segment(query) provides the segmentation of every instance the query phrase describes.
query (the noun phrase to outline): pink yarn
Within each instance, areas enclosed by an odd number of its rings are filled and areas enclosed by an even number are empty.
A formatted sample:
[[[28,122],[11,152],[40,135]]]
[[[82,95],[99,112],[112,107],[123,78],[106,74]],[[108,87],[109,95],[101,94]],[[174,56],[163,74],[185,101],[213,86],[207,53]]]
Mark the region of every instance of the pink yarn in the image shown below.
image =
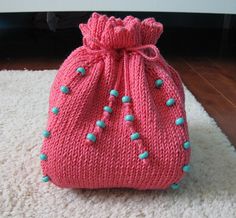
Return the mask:
[[[45,182],[49,180],[58,186],[72,188],[100,188],[123,187],[139,189],[164,189],[177,184],[188,170],[191,150],[186,144],[189,140],[184,103],[184,94],[182,84],[178,74],[164,59],[155,45],[163,30],[162,25],[153,18],[149,18],[142,21],[130,15],[123,19],[93,13],[87,24],[79,24],[83,37],[83,45],[72,52],[59,69],[51,89],[49,103],[49,115],[46,133],[41,152],[47,158],[42,158],[41,163]],[[122,96],[130,96],[131,102],[122,102]],[[61,91],[61,86],[67,87],[69,92]],[[170,99],[175,99],[170,106],[166,102]],[[183,118],[184,124],[175,120],[179,118]],[[51,109],[55,107],[59,110],[56,114]],[[163,84],[154,84],[158,80],[162,80]],[[85,74],[76,72],[85,69]],[[132,116],[124,118],[127,114]]]

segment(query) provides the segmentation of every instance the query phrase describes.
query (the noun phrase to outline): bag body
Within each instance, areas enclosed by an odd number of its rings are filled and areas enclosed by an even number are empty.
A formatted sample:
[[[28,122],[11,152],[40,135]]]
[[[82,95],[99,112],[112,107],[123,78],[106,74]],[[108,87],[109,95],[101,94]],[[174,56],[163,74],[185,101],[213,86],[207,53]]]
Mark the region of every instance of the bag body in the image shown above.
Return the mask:
[[[107,188],[122,187],[140,189],[165,189],[169,187],[177,188],[179,182],[185,174],[190,169],[189,162],[191,150],[186,119],[183,87],[179,75],[163,58],[155,45],[163,30],[163,26],[152,18],[148,18],[142,21],[132,16],[121,19],[93,13],[87,24],[79,24],[83,35],[83,45],[73,51],[61,66],[52,85],[50,93],[47,128],[43,132],[44,139],[40,157],[43,174],[43,181],[50,181],[59,187],[74,188]]]

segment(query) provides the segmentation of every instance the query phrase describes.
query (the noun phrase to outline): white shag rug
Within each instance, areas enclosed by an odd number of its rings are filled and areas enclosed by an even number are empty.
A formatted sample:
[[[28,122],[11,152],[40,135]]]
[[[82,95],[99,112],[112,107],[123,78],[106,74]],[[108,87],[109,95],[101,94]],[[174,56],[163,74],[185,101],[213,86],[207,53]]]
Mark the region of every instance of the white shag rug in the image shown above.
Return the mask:
[[[215,122],[205,111],[189,91],[185,88],[187,114],[192,145],[191,172],[181,183],[181,189],[176,191],[171,190],[163,191],[142,191],[121,189],[99,190],[80,190],[60,189],[50,183],[40,183],[41,173],[39,156],[42,139],[41,133],[46,124],[48,105],[48,99],[50,86],[56,74],[56,70],[44,71],[0,71],[0,193],[0,217],[48,217],[52,218],[65,217],[79,217],[83,218],[90,217],[102,218],[109,217],[140,217],[188,218],[209,217],[216,218],[220,217],[231,218],[236,218],[236,153],[226,137],[217,126]]]

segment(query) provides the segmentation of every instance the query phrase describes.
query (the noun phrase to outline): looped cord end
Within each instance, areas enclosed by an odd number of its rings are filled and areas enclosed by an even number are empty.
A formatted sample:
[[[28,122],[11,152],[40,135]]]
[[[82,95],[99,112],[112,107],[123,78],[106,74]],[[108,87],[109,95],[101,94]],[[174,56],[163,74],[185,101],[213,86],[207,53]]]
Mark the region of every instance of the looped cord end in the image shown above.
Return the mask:
[[[127,51],[132,51],[136,52],[146,59],[150,61],[154,61],[158,60],[160,54],[159,50],[156,46],[152,44],[148,44],[148,45],[139,46],[130,48],[126,48]],[[146,55],[144,51],[145,49],[149,49],[154,52],[154,56],[150,56]]]

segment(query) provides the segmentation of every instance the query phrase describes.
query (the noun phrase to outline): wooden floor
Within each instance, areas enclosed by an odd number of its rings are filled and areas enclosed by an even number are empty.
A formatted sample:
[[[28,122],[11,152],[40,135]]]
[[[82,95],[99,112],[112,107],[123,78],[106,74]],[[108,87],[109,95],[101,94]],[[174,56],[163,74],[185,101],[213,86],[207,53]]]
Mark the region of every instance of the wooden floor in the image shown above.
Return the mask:
[[[228,137],[232,144],[236,147],[236,60],[231,58],[221,58],[199,57],[169,56],[165,59],[178,70],[184,83],[206,110],[216,121],[222,130]],[[0,68],[3,69],[13,70],[26,69],[34,70],[53,69],[58,69],[63,60],[62,58],[34,57],[28,57],[26,58],[9,58],[0,60]]]
[[[227,58],[226,59],[199,57],[195,57],[193,58],[189,57],[185,58],[181,57],[174,57],[169,59],[169,61],[179,72],[184,83],[197,99],[203,106],[208,113],[215,119],[217,123],[221,128],[223,132],[227,135],[232,144],[236,147],[236,60]]]

